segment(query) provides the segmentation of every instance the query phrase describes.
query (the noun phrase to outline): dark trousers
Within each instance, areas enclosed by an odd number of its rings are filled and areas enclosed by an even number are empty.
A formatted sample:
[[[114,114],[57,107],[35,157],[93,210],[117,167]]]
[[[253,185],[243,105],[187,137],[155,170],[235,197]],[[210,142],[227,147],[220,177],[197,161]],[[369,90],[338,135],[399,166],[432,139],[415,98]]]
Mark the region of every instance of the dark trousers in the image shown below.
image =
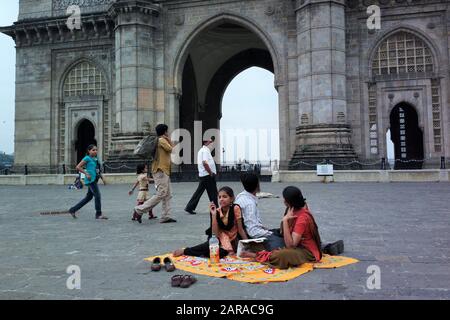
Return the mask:
[[[273,232],[270,236],[266,237],[267,239],[268,240],[264,242],[264,246],[267,251],[273,251],[273,250],[285,248],[286,246],[284,242],[284,237],[281,236],[274,233]]]
[[[88,191],[86,195],[81,201],[71,208],[70,207],[69,212],[74,213],[81,209],[84,206],[94,198],[95,198],[95,203],[96,217],[100,216],[102,215],[101,204],[101,195],[98,187],[97,182],[93,182],[85,186],[87,186],[88,187]]]
[[[185,248],[184,251],[184,255],[202,257],[208,257],[209,259],[209,243],[208,241],[206,242],[193,247]],[[220,258],[222,258],[228,255],[228,251],[222,248],[219,248],[219,254]]]
[[[186,206],[185,210],[190,211],[194,211],[198,204],[201,197],[206,189],[210,202],[214,202],[217,208],[218,206],[218,194],[215,176],[213,177],[209,175],[204,177],[199,177],[199,184],[197,188],[192,197]]]

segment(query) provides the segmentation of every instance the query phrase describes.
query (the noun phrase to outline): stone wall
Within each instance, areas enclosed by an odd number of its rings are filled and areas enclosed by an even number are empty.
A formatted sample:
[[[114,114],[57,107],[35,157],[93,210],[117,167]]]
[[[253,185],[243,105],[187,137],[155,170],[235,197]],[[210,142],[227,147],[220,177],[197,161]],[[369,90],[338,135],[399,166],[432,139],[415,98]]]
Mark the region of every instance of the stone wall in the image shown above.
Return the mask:
[[[15,165],[27,164],[46,165],[50,164],[50,156],[52,147],[51,140],[51,103],[52,99],[51,94],[51,51],[49,47],[44,46],[42,47],[29,47],[17,48],[16,59],[16,96],[15,119]]]
[[[382,9],[381,30],[369,31],[366,25],[367,18],[366,5],[360,1],[352,1],[352,6],[348,6],[346,13],[347,22],[346,26],[347,42],[347,99],[350,123],[353,131],[353,144],[357,153],[364,159],[379,159],[386,156],[386,132],[389,127],[389,113],[396,104],[403,101],[410,102],[416,109],[420,119],[420,126],[424,134],[424,140],[425,158],[438,158],[442,156],[448,157],[450,152],[449,123],[448,83],[449,76],[448,39],[447,30],[448,22],[446,18],[449,8],[449,1],[417,1],[413,3],[405,2],[384,1],[381,5]],[[428,45],[433,53],[435,71],[431,74],[407,74],[406,77],[387,76],[374,78],[370,71],[371,59],[375,51],[382,41],[397,31],[405,31],[416,35]],[[435,79],[440,79],[440,87],[443,146],[441,151],[435,152],[433,141],[433,116],[431,110],[431,82]],[[371,153],[371,148],[369,118],[369,91],[372,86],[375,91],[377,111],[378,133],[378,153]]]
[[[144,3],[108,0],[21,0],[17,25],[1,29],[14,38],[17,46],[15,155],[17,165],[55,165],[73,162],[72,141],[67,132],[74,129],[68,126],[62,137],[61,114],[66,107],[61,90],[65,75],[76,63],[84,59],[103,69],[108,85],[107,94],[93,104],[107,106],[108,117],[97,121],[104,121],[98,134],[104,159],[111,153],[111,140],[115,137],[114,152],[126,146],[129,150],[144,132],[158,123],[166,122],[172,130],[179,126],[182,71],[191,44],[203,45],[202,31],[222,23],[238,24],[255,34],[258,40],[256,46],[267,49],[273,61],[276,87],[279,95],[279,111],[281,160],[287,160],[308,141],[301,135],[309,125],[338,124],[351,133],[345,142],[361,161],[369,161],[386,157],[385,133],[389,126],[389,112],[398,102],[406,101],[413,105],[419,115],[419,125],[424,135],[425,158],[450,157],[449,36],[447,32],[450,0],[413,1],[375,0],[382,8],[382,30],[371,32],[366,27],[368,1],[356,0],[344,1],[239,0],[157,0],[145,3],[146,10],[116,12],[123,5],[137,8]],[[432,73],[380,76],[376,77],[370,72],[371,58],[381,42],[398,30],[410,32],[424,41],[432,51],[435,69]],[[70,32],[65,26],[65,8],[73,4],[81,6],[83,18],[83,31]],[[432,119],[439,114],[442,145],[439,151],[436,147],[436,125]],[[377,129],[371,131],[369,113],[369,98],[376,111]],[[205,91],[212,72],[202,72],[200,95]],[[222,59],[207,67],[216,70],[227,57],[224,51]],[[89,97],[80,102],[80,107],[90,108],[93,100]],[[432,94],[439,92],[439,111],[435,110]],[[204,60],[197,58],[193,64],[201,67]],[[208,45],[199,51],[204,56]],[[314,137],[317,127],[309,131]]]

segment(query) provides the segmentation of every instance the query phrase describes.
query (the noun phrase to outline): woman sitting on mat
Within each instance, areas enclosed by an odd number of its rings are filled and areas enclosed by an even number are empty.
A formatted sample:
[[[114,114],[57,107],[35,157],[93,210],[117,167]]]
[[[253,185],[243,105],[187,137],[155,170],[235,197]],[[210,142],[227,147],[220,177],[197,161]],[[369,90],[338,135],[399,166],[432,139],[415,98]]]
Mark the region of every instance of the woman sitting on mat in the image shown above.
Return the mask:
[[[244,231],[241,214],[241,210],[239,205],[233,203],[234,199],[234,191],[229,187],[222,187],[218,193],[220,209],[215,207],[214,203],[210,203],[210,211],[212,223],[212,233],[218,238],[220,245],[220,250],[219,254],[221,258],[235,253],[237,249],[238,241],[240,239],[247,239],[246,231]],[[183,249],[178,249],[173,252],[173,256],[177,257],[182,255],[197,256],[202,256],[209,257],[209,241],[196,246]],[[238,235],[241,237],[238,239]]]
[[[272,267],[282,269],[286,269],[293,266],[298,266],[307,262],[316,262],[320,261],[322,257],[321,249],[321,241],[317,226],[313,217],[310,212],[301,192],[297,187],[291,186],[287,186],[283,191],[284,204],[286,205],[286,213],[282,220],[282,226],[280,230],[284,240],[286,247],[278,250],[269,251],[262,251],[257,253],[245,252],[246,257],[256,258],[257,261],[267,264]]]

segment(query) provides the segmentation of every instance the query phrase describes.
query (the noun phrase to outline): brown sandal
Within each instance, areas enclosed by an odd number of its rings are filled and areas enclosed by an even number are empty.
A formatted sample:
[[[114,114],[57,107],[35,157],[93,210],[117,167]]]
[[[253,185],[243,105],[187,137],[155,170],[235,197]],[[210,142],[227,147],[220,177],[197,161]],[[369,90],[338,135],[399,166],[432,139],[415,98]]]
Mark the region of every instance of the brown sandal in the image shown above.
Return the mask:
[[[174,275],[171,279],[171,286],[174,287],[179,287],[182,281],[184,276],[182,275]]]
[[[197,281],[197,279],[193,276],[189,275],[185,275],[182,279],[181,284],[180,282],[180,287],[183,288],[187,288],[189,287]]]
[[[161,268],[161,261],[160,257],[155,257],[152,262],[151,269],[153,271],[159,271]]]
[[[164,261],[165,268],[167,272],[172,272],[176,269],[175,266],[172,261],[169,257],[165,257],[167,258],[164,258],[163,263]]]

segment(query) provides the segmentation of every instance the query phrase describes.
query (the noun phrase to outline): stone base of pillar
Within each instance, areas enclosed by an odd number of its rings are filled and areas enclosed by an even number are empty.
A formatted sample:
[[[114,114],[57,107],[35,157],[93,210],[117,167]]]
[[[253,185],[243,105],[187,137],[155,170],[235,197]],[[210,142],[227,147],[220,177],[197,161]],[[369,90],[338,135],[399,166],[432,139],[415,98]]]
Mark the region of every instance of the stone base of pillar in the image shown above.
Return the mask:
[[[359,160],[353,148],[351,141],[351,130],[349,125],[341,124],[320,124],[318,125],[303,125],[296,128],[296,135],[297,147],[292,158],[285,167],[290,170],[316,170],[316,164],[323,163],[335,164],[335,169],[361,169],[361,165],[355,162]]]
[[[106,171],[111,173],[114,172],[134,172],[137,164],[141,163],[145,163],[145,159],[143,159],[134,155],[134,151],[139,142],[148,134],[142,133],[118,133],[112,135],[112,141],[111,150],[107,159],[108,160],[104,162]]]

